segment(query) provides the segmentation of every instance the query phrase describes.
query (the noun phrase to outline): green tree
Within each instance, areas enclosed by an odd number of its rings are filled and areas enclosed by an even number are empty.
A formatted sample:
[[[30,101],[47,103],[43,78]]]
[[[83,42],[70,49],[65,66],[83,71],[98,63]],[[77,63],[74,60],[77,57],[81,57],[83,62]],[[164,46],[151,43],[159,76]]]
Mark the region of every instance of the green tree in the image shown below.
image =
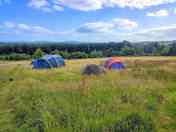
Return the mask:
[[[84,52],[75,52],[71,53],[71,58],[75,59],[88,58],[88,54],[87,54]]]
[[[122,48],[121,51],[121,55],[126,55],[124,56],[129,55],[134,55],[135,53],[135,49],[132,47],[128,47],[126,46]]]
[[[56,55],[60,54],[59,53],[59,52],[56,48],[55,50],[51,52],[51,54]]]
[[[158,49],[159,56],[160,55],[168,55],[169,51],[169,46],[164,45],[160,45]]]
[[[95,50],[91,52],[89,56],[91,58],[99,58],[103,57],[103,53],[101,51],[97,51]]]
[[[42,49],[39,48],[34,52],[33,57],[35,59],[37,59],[43,56],[44,55],[44,51],[43,53]]]
[[[71,55],[72,54],[66,51],[59,51],[59,55],[60,55],[65,59],[70,59]]]

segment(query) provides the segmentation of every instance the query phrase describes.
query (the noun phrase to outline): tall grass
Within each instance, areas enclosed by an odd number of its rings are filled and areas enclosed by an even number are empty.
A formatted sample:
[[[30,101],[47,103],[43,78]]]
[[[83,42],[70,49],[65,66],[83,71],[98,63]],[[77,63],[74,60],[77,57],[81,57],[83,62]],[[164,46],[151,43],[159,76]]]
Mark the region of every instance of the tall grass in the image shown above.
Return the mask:
[[[60,69],[44,70],[31,70],[29,66],[24,64],[20,65],[15,63],[12,65],[8,64],[0,66],[0,132],[174,132],[176,129],[176,86],[175,82],[176,76],[176,62],[171,59],[160,59],[159,61],[146,59],[138,60],[133,59],[131,62],[128,58],[125,62],[127,68],[123,71],[118,72],[114,71],[109,71],[104,75],[98,77],[94,76],[88,77],[82,77],[80,74],[80,70],[84,64],[91,63],[100,63],[100,60],[82,60],[68,61],[66,67]]]

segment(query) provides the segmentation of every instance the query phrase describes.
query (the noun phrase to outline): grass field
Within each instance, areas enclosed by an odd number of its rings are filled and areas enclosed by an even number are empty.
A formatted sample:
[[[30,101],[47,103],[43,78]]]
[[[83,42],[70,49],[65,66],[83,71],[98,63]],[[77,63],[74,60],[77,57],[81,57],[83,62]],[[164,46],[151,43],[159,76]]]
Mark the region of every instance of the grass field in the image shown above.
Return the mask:
[[[66,67],[60,69],[44,70],[32,70],[28,61],[10,62],[0,62],[0,132],[175,132],[176,130],[176,57],[124,57],[122,59],[126,65],[126,69],[122,71],[109,71],[104,75],[98,77],[94,76],[88,77],[81,77],[80,72],[81,68],[88,64],[94,63],[98,64],[104,59],[66,60]]]

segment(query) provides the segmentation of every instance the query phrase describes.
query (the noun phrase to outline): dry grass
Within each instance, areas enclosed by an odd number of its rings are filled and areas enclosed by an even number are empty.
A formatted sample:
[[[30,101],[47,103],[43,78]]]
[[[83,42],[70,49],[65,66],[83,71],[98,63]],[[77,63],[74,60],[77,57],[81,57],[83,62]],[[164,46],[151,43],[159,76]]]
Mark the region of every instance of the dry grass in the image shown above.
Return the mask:
[[[45,132],[71,131],[82,132],[115,132],[114,127],[115,124],[124,123],[123,119],[125,120],[128,115],[136,113],[141,117],[142,124],[149,121],[154,127],[156,132],[174,132],[176,129],[176,105],[175,107],[176,99],[176,68],[176,57],[122,57],[123,60],[127,68],[123,71],[119,72],[115,71],[108,71],[107,74],[99,76],[83,77],[80,74],[80,69],[88,64],[99,64],[103,59],[94,59],[72,60],[66,61],[66,67],[60,69],[42,70],[32,70],[30,67],[30,62],[0,62],[0,69],[0,131],[20,131],[39,132],[40,128]],[[136,131],[129,129],[133,132],[152,132],[147,128],[144,130],[139,128],[140,131]],[[132,124],[136,126],[140,124]]]

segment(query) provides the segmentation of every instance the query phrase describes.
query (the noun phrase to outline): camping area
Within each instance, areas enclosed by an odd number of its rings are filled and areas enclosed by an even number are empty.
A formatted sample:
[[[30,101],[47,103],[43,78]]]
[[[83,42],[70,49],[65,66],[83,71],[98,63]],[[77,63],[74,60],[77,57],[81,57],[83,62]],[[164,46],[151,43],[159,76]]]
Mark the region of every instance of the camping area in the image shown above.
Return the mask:
[[[47,70],[31,70],[30,61],[0,61],[0,68],[0,129],[1,132],[25,132],[106,132],[174,132],[176,128],[176,83],[175,85],[176,77],[176,57],[122,57],[127,69],[120,71],[109,71],[105,74],[98,76],[94,76],[82,77],[79,70],[85,65],[94,63],[98,64],[104,59],[88,59],[66,60],[66,67]]]
[[[176,132],[176,0],[0,0],[0,132]]]

